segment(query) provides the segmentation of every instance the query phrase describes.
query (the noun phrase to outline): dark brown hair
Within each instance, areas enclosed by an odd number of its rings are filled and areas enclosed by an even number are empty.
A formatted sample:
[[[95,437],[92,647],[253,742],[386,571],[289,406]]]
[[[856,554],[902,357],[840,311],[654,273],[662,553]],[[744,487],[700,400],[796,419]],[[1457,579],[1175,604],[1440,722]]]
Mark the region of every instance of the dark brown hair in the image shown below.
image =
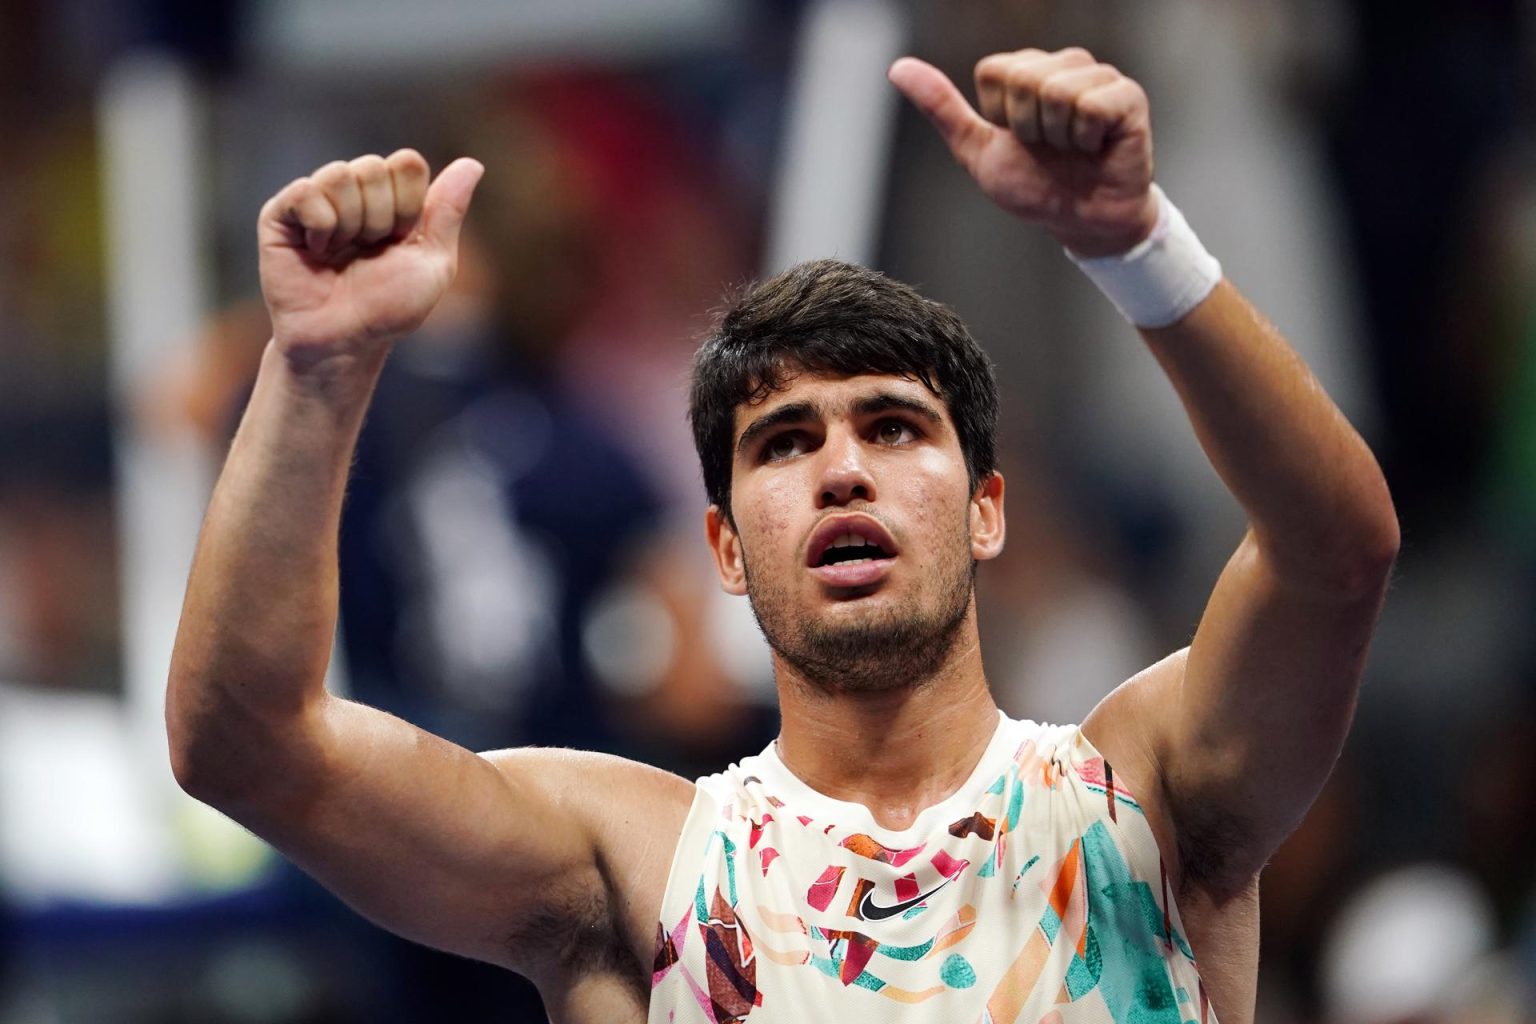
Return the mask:
[[[800,370],[841,375],[884,374],[919,381],[946,404],[956,429],[973,489],[995,469],[998,398],[993,365],[954,311],[877,272],[837,260],[825,259],[801,264],[739,292],[721,314],[695,356],[690,396],[690,417],[708,499],[728,515],[736,406],[756,402],[784,386]]]

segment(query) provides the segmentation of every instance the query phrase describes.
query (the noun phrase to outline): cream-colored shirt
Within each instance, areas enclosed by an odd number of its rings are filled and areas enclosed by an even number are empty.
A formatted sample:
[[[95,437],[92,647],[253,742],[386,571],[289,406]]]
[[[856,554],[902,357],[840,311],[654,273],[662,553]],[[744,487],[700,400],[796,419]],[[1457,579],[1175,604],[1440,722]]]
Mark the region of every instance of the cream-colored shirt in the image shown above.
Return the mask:
[[[662,909],[649,1012],[649,1024],[975,1023],[988,1024],[1177,1024],[1214,1022],[1169,889],[1158,849],[1140,807],[1076,726],[1048,726],[1001,717],[996,733],[966,784],[899,833],[879,827],[865,806],[824,797],[793,776],[772,747],[701,781],[674,857]]]

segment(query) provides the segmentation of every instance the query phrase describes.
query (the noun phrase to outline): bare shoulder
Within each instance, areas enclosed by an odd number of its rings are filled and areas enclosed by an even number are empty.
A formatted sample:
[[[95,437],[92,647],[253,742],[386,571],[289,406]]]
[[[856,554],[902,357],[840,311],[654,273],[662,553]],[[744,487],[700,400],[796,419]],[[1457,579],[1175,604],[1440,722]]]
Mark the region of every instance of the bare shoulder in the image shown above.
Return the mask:
[[[598,854],[633,860],[654,847],[669,861],[697,789],[693,782],[656,767],[609,754],[557,748],[517,748],[483,754],[513,786],[535,783],[549,802],[589,835]]]
[[[1213,888],[1197,882],[1188,869],[1188,860],[1205,856],[1202,845],[1211,839],[1179,831],[1158,752],[1159,720],[1178,699],[1183,686],[1189,651],[1184,647],[1131,677],[1104,698],[1083,722],[1083,732],[1139,802],[1157,842],[1189,940],[1198,958],[1200,973],[1223,1024],[1241,1024],[1252,1020],[1258,957],[1258,880],[1255,875],[1232,887]]]
[[[573,800],[585,799],[591,806],[608,806],[633,795],[664,803],[681,802],[684,814],[692,798],[695,784],[675,774],[656,767],[610,754],[562,748],[524,747],[491,751],[479,755],[498,767],[513,784],[522,779],[536,778],[545,789]]]
[[[616,975],[626,984],[645,975],[673,854],[697,790],[694,783],[667,771],[612,755],[556,748],[519,748],[482,754],[512,786],[536,785],[552,810],[582,834],[596,856],[596,877],[575,874],[552,883],[544,896],[542,912],[528,919],[517,944],[525,948],[544,947],[550,954],[539,979],[542,988],[589,984],[569,975],[569,966],[579,964],[581,975]]]
[[[1197,884],[1223,894],[1240,892],[1248,885],[1252,871],[1236,878],[1224,869],[1228,854],[1246,839],[1235,824],[1229,823],[1218,805],[1200,806],[1200,800],[1177,796],[1170,785],[1169,765],[1173,758],[1168,749],[1169,722],[1188,707],[1184,695],[1190,650],[1186,647],[1171,654],[1124,682],[1102,700],[1082,724],[1085,735],[1113,766],[1116,773],[1135,794],[1155,834],[1171,879],[1181,893]]]
[[[1157,801],[1162,784],[1157,753],[1157,733],[1153,726],[1158,716],[1175,700],[1182,684],[1189,651],[1184,648],[1172,653],[1123,682],[1102,700],[1084,720],[1082,727],[1086,736],[1114,767],[1144,806]]]
[[[1174,809],[1168,798],[1160,748],[1162,719],[1176,703],[1183,683],[1189,652],[1186,647],[1171,654],[1131,677],[1106,696],[1083,721],[1082,729],[1089,740],[1113,767],[1116,775],[1134,793],[1154,833],[1171,879],[1182,889],[1183,872],[1181,836],[1174,825]]]

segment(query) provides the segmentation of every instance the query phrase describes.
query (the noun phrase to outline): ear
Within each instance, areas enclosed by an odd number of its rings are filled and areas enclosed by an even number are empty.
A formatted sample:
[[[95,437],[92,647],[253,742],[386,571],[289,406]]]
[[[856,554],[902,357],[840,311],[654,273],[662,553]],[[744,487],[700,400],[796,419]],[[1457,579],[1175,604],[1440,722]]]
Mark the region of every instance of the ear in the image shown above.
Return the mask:
[[[970,504],[970,533],[973,558],[980,562],[994,558],[1003,550],[1005,538],[1004,496],[1005,490],[1004,479],[1001,473],[994,471],[978,485]]]
[[[707,539],[714,558],[722,587],[727,593],[738,596],[746,596],[746,576],[739,537],[726,514],[716,505],[711,505],[706,511],[705,522]]]

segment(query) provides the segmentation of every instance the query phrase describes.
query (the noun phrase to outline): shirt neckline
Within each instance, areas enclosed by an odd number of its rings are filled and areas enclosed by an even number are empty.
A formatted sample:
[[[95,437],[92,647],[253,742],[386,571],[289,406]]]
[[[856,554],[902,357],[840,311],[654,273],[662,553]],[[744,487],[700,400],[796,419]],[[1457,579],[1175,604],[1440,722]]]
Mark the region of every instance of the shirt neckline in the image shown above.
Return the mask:
[[[867,834],[889,847],[908,845],[923,838],[937,825],[946,825],[976,811],[981,796],[992,783],[991,777],[1003,769],[998,760],[1007,760],[1016,723],[999,708],[997,725],[987,745],[964,782],[948,797],[922,810],[907,829],[893,830],[880,826],[867,806],[859,802],[837,799],[820,792],[798,777],[779,757],[775,741],[770,742],[759,757],[759,775],[792,812],[805,815],[816,821]]]

